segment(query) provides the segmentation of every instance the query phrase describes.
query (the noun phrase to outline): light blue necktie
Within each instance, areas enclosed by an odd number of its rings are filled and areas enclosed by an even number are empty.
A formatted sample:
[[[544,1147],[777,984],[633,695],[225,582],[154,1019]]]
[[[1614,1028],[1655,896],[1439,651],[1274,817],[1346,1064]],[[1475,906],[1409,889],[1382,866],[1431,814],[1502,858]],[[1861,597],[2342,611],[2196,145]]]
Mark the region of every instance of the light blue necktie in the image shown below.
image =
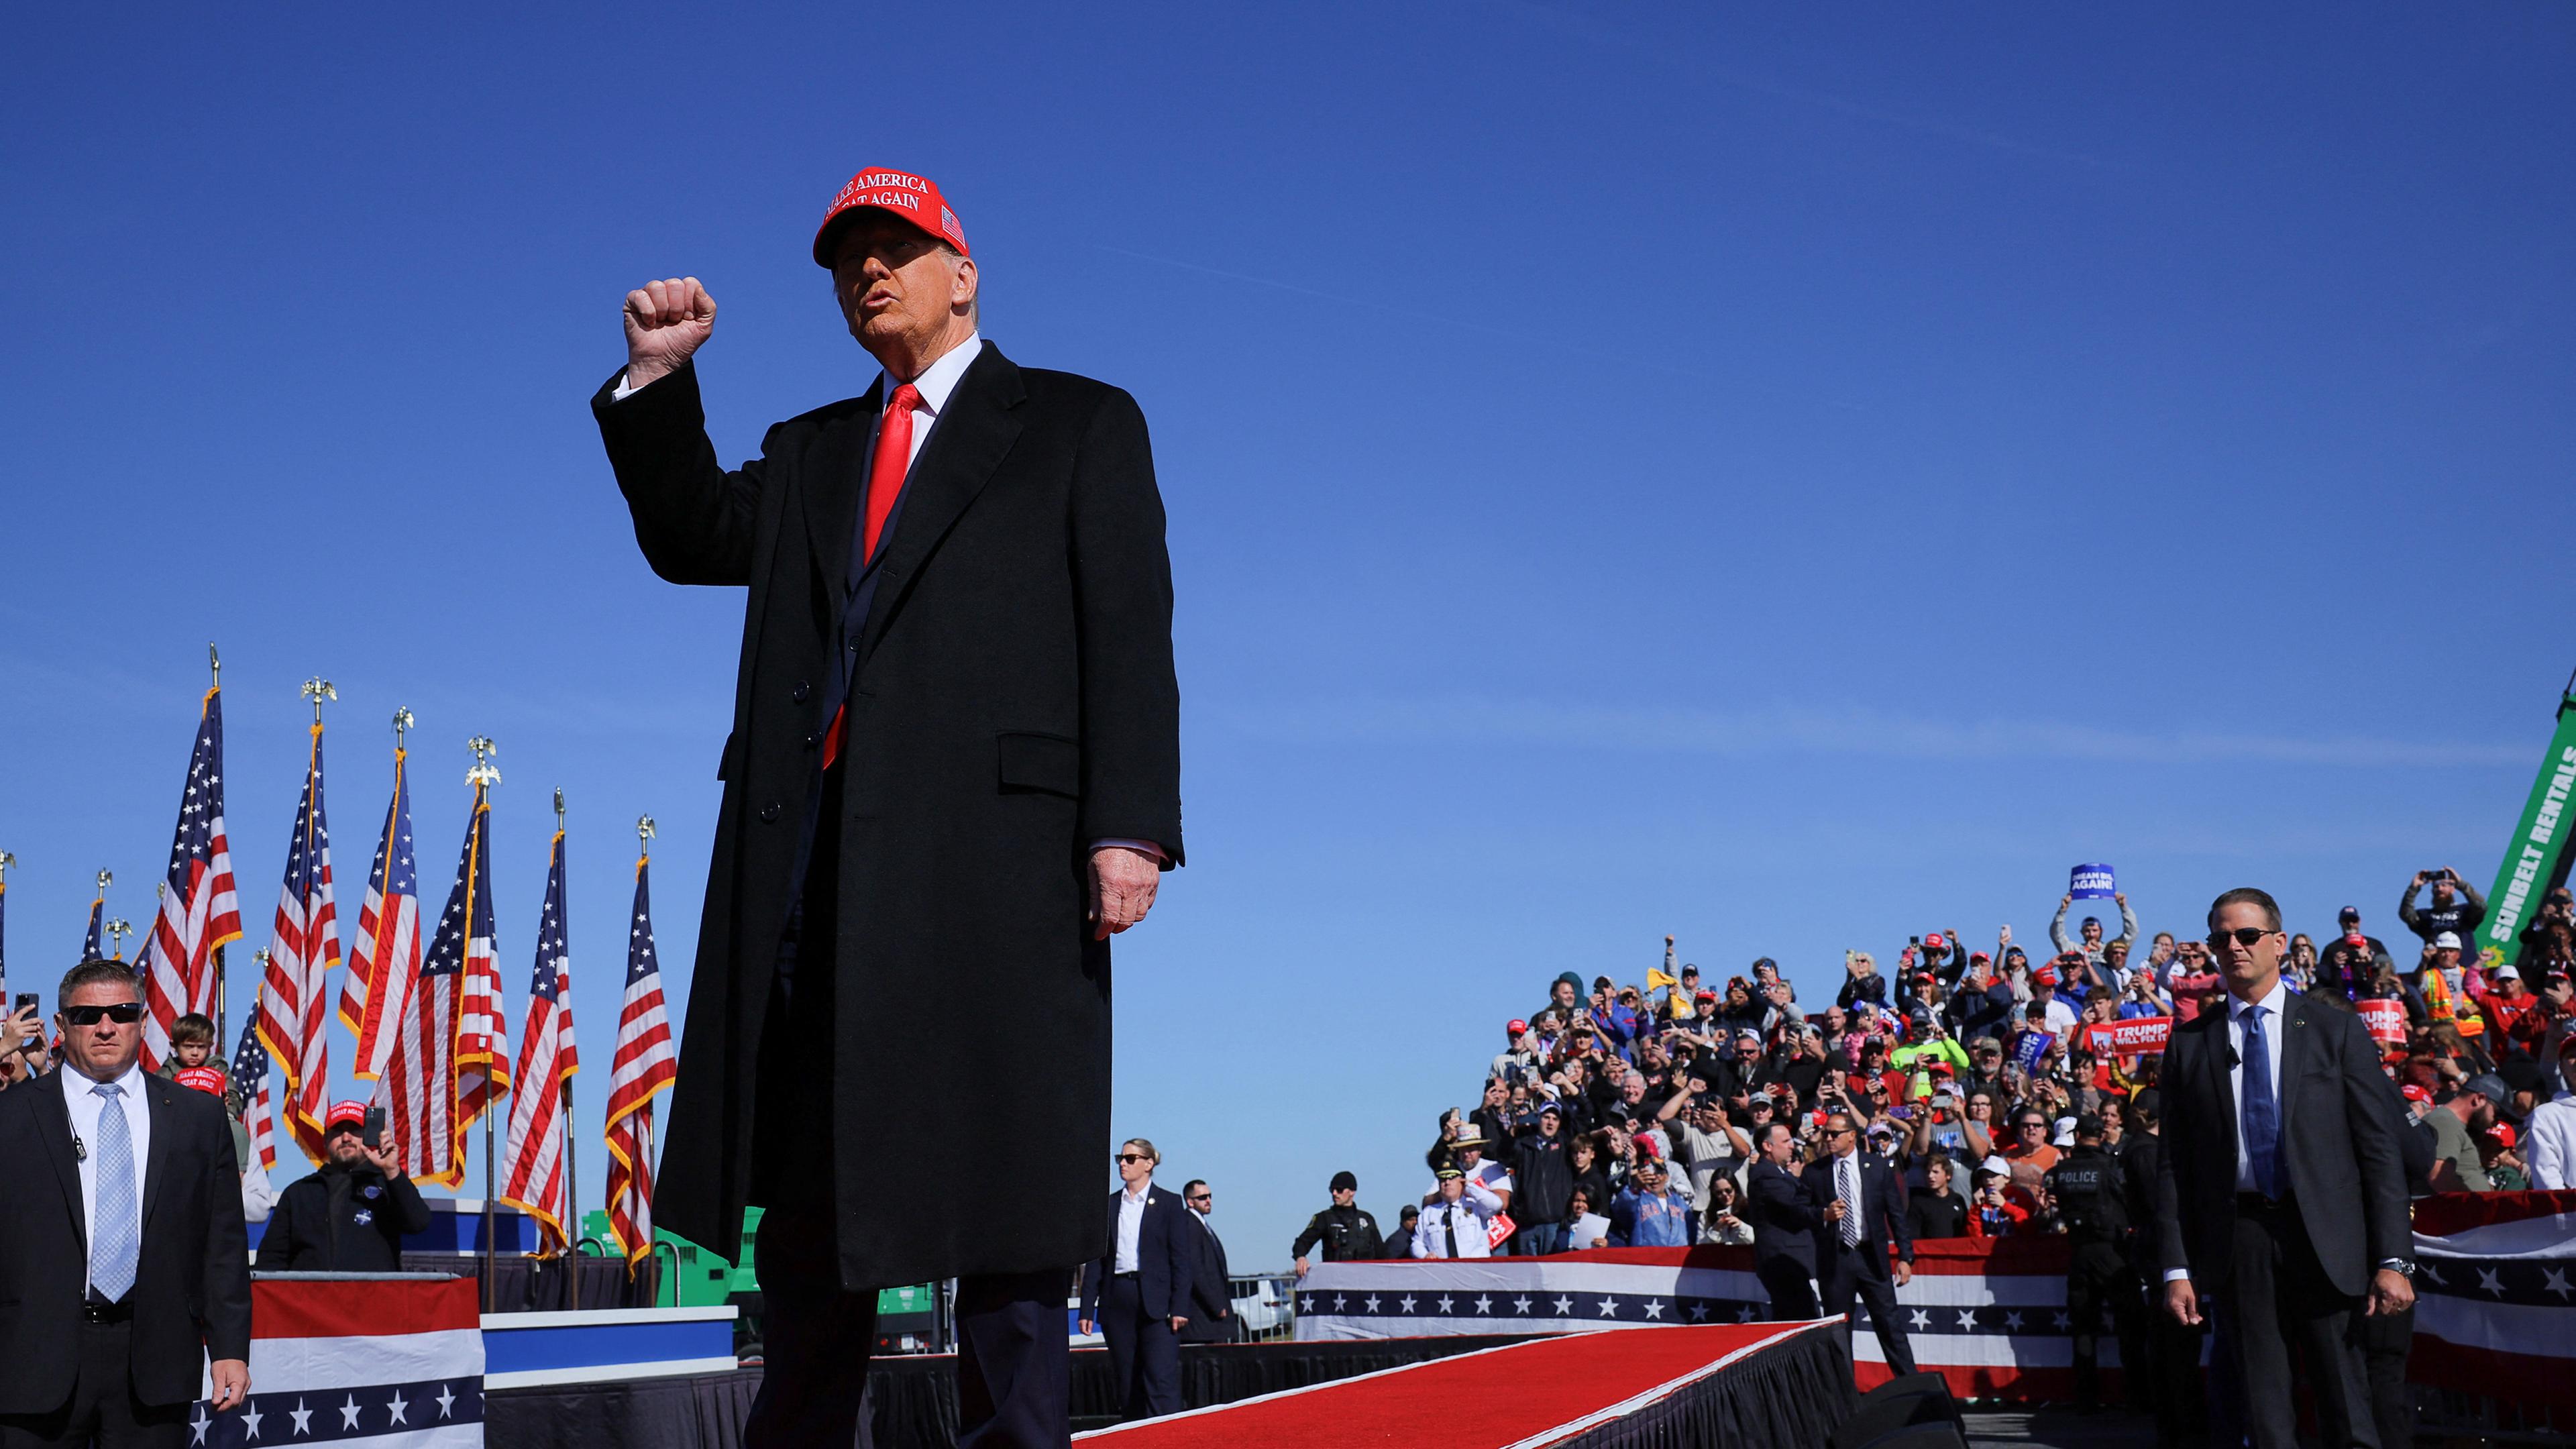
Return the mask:
[[[2279,1109],[2271,1078],[2271,1049],[2264,1030],[2265,1008],[2252,1004],[2243,1013],[2243,1091],[2242,1124],[2251,1175],[2259,1192],[2267,1198],[2279,1198],[2278,1171]]]
[[[99,1158],[95,1173],[94,1231],[90,1257],[90,1275],[93,1291],[103,1301],[114,1302],[124,1297],[135,1281],[139,1248],[139,1214],[131,1130],[119,1100],[123,1088],[112,1083],[93,1086],[92,1091],[103,1099],[99,1125]]]

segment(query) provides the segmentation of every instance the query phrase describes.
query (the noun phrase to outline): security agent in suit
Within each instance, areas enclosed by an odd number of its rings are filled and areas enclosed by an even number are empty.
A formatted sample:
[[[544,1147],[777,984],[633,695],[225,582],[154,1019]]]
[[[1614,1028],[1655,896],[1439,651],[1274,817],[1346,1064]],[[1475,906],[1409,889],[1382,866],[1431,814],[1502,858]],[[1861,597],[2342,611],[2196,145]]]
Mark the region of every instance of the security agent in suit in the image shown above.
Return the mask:
[[[2228,995],[2172,1034],[2159,1082],[2165,1116],[2156,1192],[2164,1311],[2191,1325],[2213,1311],[2220,1321],[2214,1378],[2235,1386],[2235,1409],[2255,1449],[2288,1449],[2296,1443],[2296,1396],[2283,1386],[2305,1383],[2314,1399],[2322,1444],[2379,1447],[2360,1360],[2346,1343],[2351,1314],[2399,1313],[2413,1304],[2411,1238],[2393,1087],[2359,1018],[2287,992],[2280,975],[2288,947],[2276,902],[2264,891],[2244,887],[2218,896],[2209,913],[2210,943]]]
[[[1232,1312],[1230,1268],[1224,1246],[1209,1220],[1213,1209],[1212,1188],[1203,1180],[1193,1180],[1182,1187],[1183,1204],[1198,1231],[1192,1236],[1195,1249],[1187,1320],[1179,1334],[1181,1342],[1235,1342],[1241,1337],[1242,1323]]]
[[[214,1389],[208,1409],[219,1414],[240,1405],[247,1391],[251,1307],[246,1238],[229,1129],[219,1099],[141,1071],[141,1006],[131,965],[92,959],[68,972],[56,992],[66,1060],[55,1075],[0,1093],[0,1159],[21,1169],[0,1200],[0,1449],[89,1446],[175,1449],[191,1440],[190,1408],[205,1372]]]
[[[1813,1235],[1824,1314],[1848,1317],[1855,1296],[1867,1307],[1889,1371],[1899,1376],[1915,1372],[1915,1363],[1899,1320],[1894,1289],[1911,1280],[1912,1241],[1906,1221],[1904,1184],[1887,1160],[1861,1150],[1857,1120],[1839,1111],[1828,1117],[1825,1132],[1826,1155],[1807,1167],[1804,1179],[1820,1209],[1820,1223]],[[1888,1257],[1892,1246],[1896,1260],[1892,1278]]]
[[[1756,1137],[1757,1159],[1747,1167],[1745,1216],[1754,1228],[1756,1273],[1768,1293],[1773,1321],[1808,1321],[1822,1316],[1812,1281],[1816,1267],[1815,1230],[1823,1223],[1812,1194],[1796,1167],[1797,1139],[1788,1123],[1773,1121],[1763,1126]]]
[[[1109,1196],[1110,1248],[1084,1270],[1079,1327],[1088,1334],[1096,1323],[1108,1345],[1114,1382],[1123,1388],[1124,1415],[1130,1419],[1176,1413],[1182,1409],[1176,1337],[1190,1322],[1196,1250],[1191,1237],[1202,1234],[1177,1195],[1153,1187],[1152,1174],[1160,1153],[1145,1139],[1131,1139],[1120,1146],[1116,1164],[1124,1186]]]
[[[774,425],[756,459],[728,471],[709,442],[694,355],[712,333],[716,304],[695,278],[653,282],[626,296],[627,364],[591,404],[646,562],[666,581],[747,590],[724,784],[655,1209],[663,1225],[738,1259],[745,1204],[760,1204],[767,1366],[745,1433],[749,1448],[851,1441],[859,1416],[880,1288],[956,1277],[960,1449],[1069,1443],[1069,1371],[1062,1299],[1073,1271],[1102,1252],[1095,1145],[1110,1139],[1110,937],[1144,918],[1162,868],[1180,866],[1178,710],[1164,518],[1143,413],[1124,390],[1072,374],[1018,366],[977,332],[979,273],[956,215],[926,177],[869,169],[842,188],[812,241],[848,331],[884,370],[868,391]],[[1013,1192],[964,1198],[933,1214],[882,1186],[890,1169],[936,1180],[972,1175],[978,1150],[944,1125],[952,1116],[1014,1120]],[[886,1003],[933,998],[1010,1000],[1018,1009],[975,1035],[882,1030]],[[886,1081],[929,1087],[950,1113],[885,1112],[876,1105]]]

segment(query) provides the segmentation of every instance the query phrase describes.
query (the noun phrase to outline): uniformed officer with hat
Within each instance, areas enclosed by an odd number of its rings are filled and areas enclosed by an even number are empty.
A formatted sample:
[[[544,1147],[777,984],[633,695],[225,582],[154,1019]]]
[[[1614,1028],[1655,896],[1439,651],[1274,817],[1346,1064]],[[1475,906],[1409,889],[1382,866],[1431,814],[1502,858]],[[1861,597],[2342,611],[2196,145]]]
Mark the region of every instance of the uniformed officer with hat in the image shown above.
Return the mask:
[[[1354,1173],[1345,1170],[1335,1173],[1329,1185],[1333,1205],[1313,1215],[1292,1246],[1296,1274],[1302,1278],[1309,1270],[1308,1251],[1320,1244],[1326,1262],[1373,1259],[1383,1256],[1384,1245],[1373,1216],[1355,1206],[1357,1183]]]

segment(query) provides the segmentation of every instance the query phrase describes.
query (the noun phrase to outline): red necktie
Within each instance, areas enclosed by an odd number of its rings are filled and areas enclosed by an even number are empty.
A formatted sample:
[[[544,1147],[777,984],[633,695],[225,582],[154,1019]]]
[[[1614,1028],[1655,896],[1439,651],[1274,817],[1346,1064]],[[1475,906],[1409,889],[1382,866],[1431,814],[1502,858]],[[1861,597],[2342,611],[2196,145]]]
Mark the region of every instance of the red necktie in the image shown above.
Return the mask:
[[[861,563],[873,558],[879,544],[882,527],[900,493],[910,461],[914,411],[922,405],[921,395],[911,383],[896,387],[881,419],[870,467]]]
[[[860,564],[872,559],[878,547],[883,526],[901,492],[910,459],[914,412],[923,402],[916,387],[908,383],[895,388],[880,422],[870,466]],[[829,770],[836,764],[845,727],[846,704],[826,727],[821,748],[822,769]]]

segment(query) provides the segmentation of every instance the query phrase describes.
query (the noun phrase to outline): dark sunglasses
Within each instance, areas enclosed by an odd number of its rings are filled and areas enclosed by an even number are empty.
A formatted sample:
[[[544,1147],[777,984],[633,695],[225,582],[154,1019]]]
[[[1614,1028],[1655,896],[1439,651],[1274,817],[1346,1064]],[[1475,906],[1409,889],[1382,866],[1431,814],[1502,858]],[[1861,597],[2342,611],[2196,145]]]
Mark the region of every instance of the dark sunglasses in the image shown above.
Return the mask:
[[[107,1005],[75,1005],[62,1008],[62,1013],[67,1022],[75,1026],[95,1026],[103,1017],[119,1024],[134,1024],[141,1019],[143,1008],[139,1001]]]
[[[1212,1200],[1210,1195],[1204,1194],[1189,1196],[1186,1201],[1193,1203],[1206,1203]]]
[[[1151,1158],[1145,1154],[1129,1153],[1121,1153],[1116,1155],[1116,1161],[1124,1163],[1150,1162]]]
[[[2213,948],[2220,947],[2231,937],[2239,947],[2250,948],[2264,937],[2274,933],[2268,928],[2242,927],[2229,931],[2214,931],[2209,939],[2209,943]]]

